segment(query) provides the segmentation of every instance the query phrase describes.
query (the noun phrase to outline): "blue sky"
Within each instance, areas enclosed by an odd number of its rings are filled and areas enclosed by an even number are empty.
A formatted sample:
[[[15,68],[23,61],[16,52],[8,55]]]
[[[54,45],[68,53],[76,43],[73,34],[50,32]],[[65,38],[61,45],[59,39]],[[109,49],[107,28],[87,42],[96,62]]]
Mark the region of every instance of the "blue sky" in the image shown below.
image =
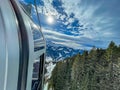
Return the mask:
[[[90,49],[94,46],[101,48],[106,48],[110,42],[110,41],[114,41],[116,44],[120,44],[120,0],[37,0],[38,11],[40,16],[42,28],[42,30],[44,34],[47,41],[50,41],[56,44],[64,45],[69,47],[83,49]],[[35,21],[36,19],[36,15],[34,6],[33,5],[31,16],[32,16]],[[54,22],[52,24],[48,23],[47,19],[50,15],[51,16],[54,18]],[[24,0],[24,2],[29,3],[34,3],[33,0]]]

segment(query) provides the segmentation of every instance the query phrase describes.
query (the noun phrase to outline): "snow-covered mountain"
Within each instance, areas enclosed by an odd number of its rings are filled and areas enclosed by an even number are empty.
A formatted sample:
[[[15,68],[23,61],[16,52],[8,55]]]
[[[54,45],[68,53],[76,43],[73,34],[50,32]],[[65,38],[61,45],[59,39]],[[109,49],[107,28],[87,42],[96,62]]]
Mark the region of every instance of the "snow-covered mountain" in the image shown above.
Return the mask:
[[[45,75],[46,79],[49,79],[51,77],[51,73],[54,68],[56,64],[55,62],[57,62],[61,60],[63,60],[68,57],[70,57],[78,53],[83,53],[83,50],[70,48],[65,46],[53,43],[49,41],[50,42],[47,42],[46,58],[46,65],[45,63],[46,70],[46,74]]]
[[[47,54],[47,57],[51,57],[54,61],[64,60],[65,58],[70,57],[78,53],[83,53],[83,50],[79,49],[76,49],[70,48],[66,46],[55,44],[50,42],[48,43],[47,44],[47,52],[46,50]]]
[[[47,90],[48,86],[48,84],[47,80],[49,80],[51,76],[53,70],[56,65],[56,63],[52,63],[55,61],[56,62],[60,60],[64,60],[65,58],[70,57],[78,53],[83,53],[83,50],[70,48],[65,46],[56,44],[51,42],[47,42],[47,48],[46,53],[47,51],[46,55],[47,54],[46,58],[46,62],[45,67],[46,67],[45,80],[45,84],[44,88],[45,86],[44,90]]]

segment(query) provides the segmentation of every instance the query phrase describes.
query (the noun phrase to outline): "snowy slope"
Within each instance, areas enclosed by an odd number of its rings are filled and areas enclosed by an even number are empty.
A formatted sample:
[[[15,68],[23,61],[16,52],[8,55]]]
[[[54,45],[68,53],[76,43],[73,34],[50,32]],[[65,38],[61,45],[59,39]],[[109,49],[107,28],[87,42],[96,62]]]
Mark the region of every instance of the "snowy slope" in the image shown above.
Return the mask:
[[[46,60],[46,65],[45,63],[46,70],[46,74],[45,75],[46,79],[49,79],[51,76],[52,71],[54,68],[56,64],[53,64],[52,60],[53,61],[51,57],[47,57]]]
[[[51,57],[54,61],[64,60],[65,58],[70,57],[78,53],[83,53],[83,50],[79,49],[75,49],[64,46],[55,44],[53,43],[47,43],[47,57]]]

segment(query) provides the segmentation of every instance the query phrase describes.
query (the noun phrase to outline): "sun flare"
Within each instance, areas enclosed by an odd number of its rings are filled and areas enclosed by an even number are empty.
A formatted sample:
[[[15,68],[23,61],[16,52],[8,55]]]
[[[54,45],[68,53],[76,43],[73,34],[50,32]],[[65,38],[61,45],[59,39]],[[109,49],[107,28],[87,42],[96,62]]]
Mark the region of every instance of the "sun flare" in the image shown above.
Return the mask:
[[[48,16],[47,18],[47,22],[50,24],[53,24],[54,22],[54,18],[52,16]]]

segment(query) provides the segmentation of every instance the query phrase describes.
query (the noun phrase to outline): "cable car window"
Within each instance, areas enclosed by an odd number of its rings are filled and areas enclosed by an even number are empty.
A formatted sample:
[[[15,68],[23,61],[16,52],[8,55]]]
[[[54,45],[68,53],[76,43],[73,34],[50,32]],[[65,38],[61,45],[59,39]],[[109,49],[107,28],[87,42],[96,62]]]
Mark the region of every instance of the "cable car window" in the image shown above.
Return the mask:
[[[38,86],[39,82],[38,77],[39,79],[39,70],[40,64],[39,60],[35,60],[34,65],[33,63],[33,68],[32,81],[32,90],[36,90],[36,89]]]
[[[40,53],[44,51],[43,49],[45,49],[45,43],[43,35],[40,29],[40,26],[38,25],[39,23],[36,18],[37,18],[37,14],[35,10],[34,13],[34,17],[31,15],[33,14],[32,9],[34,8],[35,4],[31,2],[20,0],[19,1],[21,5],[21,7],[26,14],[27,15],[28,15],[30,22],[29,20],[30,25],[30,29],[32,30],[33,39],[34,43],[34,53],[40,54],[40,56],[36,58],[36,56],[34,62],[33,61],[33,66],[32,81],[32,85],[31,89],[32,88],[31,90],[39,90],[37,89],[42,87],[42,82],[40,82],[44,79],[42,78],[43,76],[43,70],[44,58],[40,58],[45,56],[43,55],[45,54]]]
[[[35,79],[39,79],[38,78],[39,71],[38,73],[39,69],[39,60],[35,60],[34,64],[33,65],[34,69],[33,67],[33,73],[32,77]]]
[[[31,3],[33,2],[27,2],[23,1],[25,2],[20,1],[21,6],[24,11],[29,17],[31,19],[30,26],[31,24],[31,29],[33,34],[34,44],[34,50],[35,52],[45,48],[46,47],[42,46],[44,44],[44,40],[43,35],[40,29],[40,26],[36,25],[40,22],[36,19],[37,17],[37,12],[36,14],[34,10],[34,13],[33,10],[32,10],[34,6],[35,5]],[[35,17],[32,16],[32,14],[33,12]],[[33,6],[33,7],[32,8],[32,6]],[[31,14],[31,12],[32,12],[32,13]]]
[[[39,27],[33,23],[31,23],[31,27],[33,35],[34,43],[34,50],[35,52],[39,50],[46,48],[45,47],[41,45],[45,42],[43,42],[44,40],[43,36],[40,30],[39,31]]]
[[[32,30],[33,34],[33,38],[34,40],[41,39],[43,40],[43,37],[40,36],[42,36],[39,30],[38,30],[34,27],[33,26],[31,27],[33,31]]]

